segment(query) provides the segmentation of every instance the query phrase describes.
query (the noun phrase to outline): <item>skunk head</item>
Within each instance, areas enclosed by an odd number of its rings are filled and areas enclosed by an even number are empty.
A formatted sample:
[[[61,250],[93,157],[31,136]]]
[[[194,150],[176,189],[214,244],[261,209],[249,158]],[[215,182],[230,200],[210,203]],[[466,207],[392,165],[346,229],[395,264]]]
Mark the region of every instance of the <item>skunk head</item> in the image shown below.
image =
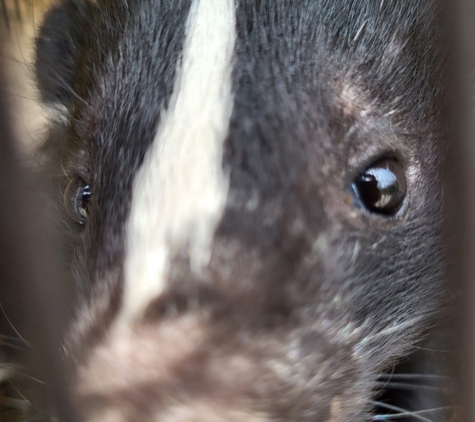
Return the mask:
[[[66,341],[67,357],[76,363],[72,389],[84,421],[358,421],[368,419],[377,376],[410,350],[437,309],[441,296],[442,262],[440,236],[441,187],[438,168],[444,140],[442,124],[444,94],[438,23],[433,1],[261,1],[209,0],[175,1],[63,0],[48,13],[37,40],[37,77],[42,98],[54,112],[47,148],[62,193],[78,299],[76,316]]]

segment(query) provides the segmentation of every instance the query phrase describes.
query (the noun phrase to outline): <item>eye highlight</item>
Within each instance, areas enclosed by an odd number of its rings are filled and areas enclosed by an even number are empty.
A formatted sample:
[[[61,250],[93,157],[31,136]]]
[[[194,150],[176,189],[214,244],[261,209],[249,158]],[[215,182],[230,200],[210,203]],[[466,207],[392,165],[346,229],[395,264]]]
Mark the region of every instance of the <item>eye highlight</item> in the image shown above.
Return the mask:
[[[88,217],[88,209],[92,191],[90,187],[83,179],[76,177],[70,181],[65,191],[63,200],[65,208],[67,214],[73,221],[82,226],[86,224]]]
[[[357,199],[364,208],[373,213],[388,216],[395,215],[402,205],[406,195],[407,187],[407,183],[404,170],[401,164],[396,159],[383,159],[363,170],[354,180],[352,186],[353,191]]]

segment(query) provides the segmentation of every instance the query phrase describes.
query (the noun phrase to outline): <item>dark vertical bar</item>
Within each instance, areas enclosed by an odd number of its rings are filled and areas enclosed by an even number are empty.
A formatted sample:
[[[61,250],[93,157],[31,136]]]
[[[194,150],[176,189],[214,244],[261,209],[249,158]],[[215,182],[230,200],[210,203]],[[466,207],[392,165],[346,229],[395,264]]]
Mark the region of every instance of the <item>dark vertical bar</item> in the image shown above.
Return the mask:
[[[458,386],[455,401],[461,404],[457,421],[475,422],[475,275],[475,128],[472,102],[475,97],[473,73],[475,69],[475,9],[473,0],[456,0],[445,2],[447,22],[451,40],[450,49],[453,54],[450,58],[453,62],[450,84],[451,91],[449,119],[450,141],[450,153],[447,165],[448,185],[445,197],[448,213],[447,226],[447,247],[449,263],[448,281],[458,302],[455,310],[462,309],[457,316],[457,351],[453,366]]]
[[[1,14],[3,15],[3,19],[5,26],[8,32],[10,29],[10,23],[8,14],[8,10],[6,4],[6,0],[0,0],[0,4]]]
[[[19,22],[20,22],[22,17],[21,16],[20,4],[20,0],[14,0],[14,4],[16,17]]]
[[[36,355],[46,382],[49,400],[55,410],[59,420],[63,422],[74,422],[75,419],[67,386],[67,370],[61,357],[60,347],[66,315],[64,287],[61,283],[61,278],[52,239],[48,231],[46,215],[42,197],[32,183],[32,179],[21,165],[15,146],[14,133],[10,124],[11,120],[8,113],[7,83],[1,60],[4,56],[0,53],[0,301],[5,315],[18,315],[14,323],[22,327],[22,334],[31,345],[32,352]],[[0,50],[3,45],[4,40],[0,39]]]

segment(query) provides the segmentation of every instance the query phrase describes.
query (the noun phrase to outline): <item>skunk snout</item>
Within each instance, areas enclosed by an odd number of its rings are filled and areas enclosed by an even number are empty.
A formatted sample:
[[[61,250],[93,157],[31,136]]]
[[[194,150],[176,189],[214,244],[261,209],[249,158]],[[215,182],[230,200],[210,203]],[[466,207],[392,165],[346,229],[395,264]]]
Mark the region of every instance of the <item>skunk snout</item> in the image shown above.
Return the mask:
[[[87,409],[83,414],[86,421],[153,421],[207,421],[218,420],[241,421],[266,421],[265,417],[250,406],[258,395],[254,382],[254,374],[259,372],[256,361],[238,350],[230,354],[224,352],[205,324],[189,316],[163,320],[159,325],[146,324],[139,327],[116,326],[102,344],[98,345],[78,374],[79,409]]]
[[[253,330],[237,325],[230,331],[229,322],[217,321],[205,312],[199,316],[189,312],[177,317],[165,316],[160,323],[122,324],[118,323],[112,327],[109,334],[89,352],[87,360],[79,367],[76,380],[77,407],[83,421],[127,422],[142,421],[167,422],[194,422],[209,421],[256,422],[292,420],[307,421],[349,421],[358,399],[355,387],[357,365],[352,356],[339,345],[332,345],[316,332],[290,330],[289,327],[270,327]],[[319,413],[309,410],[319,401]],[[315,371],[305,371],[310,365]]]

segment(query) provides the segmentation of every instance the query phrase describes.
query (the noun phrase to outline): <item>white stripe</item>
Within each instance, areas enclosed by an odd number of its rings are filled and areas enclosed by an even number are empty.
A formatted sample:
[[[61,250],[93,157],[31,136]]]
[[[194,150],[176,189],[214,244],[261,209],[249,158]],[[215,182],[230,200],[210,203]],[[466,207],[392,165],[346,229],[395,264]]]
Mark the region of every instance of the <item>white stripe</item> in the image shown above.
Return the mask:
[[[213,235],[224,211],[228,188],[228,179],[222,171],[223,144],[228,132],[233,104],[232,83],[232,63],[236,35],[235,8],[234,0],[193,0],[187,22],[183,58],[179,66],[169,109],[164,112],[155,139],[135,180],[126,241],[125,279],[123,316],[127,319],[142,311],[149,302],[160,295],[166,287],[170,260],[185,246],[188,251],[192,269],[197,272],[205,267],[209,259]]]

